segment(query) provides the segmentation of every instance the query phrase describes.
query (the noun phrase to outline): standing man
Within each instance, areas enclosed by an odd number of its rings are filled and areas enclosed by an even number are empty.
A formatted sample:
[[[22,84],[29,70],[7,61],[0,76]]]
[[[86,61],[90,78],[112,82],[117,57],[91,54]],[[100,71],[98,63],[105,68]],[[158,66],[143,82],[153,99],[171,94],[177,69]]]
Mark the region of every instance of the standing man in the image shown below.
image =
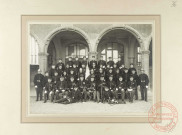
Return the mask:
[[[59,66],[62,66],[63,71],[65,67],[64,62],[63,64],[61,57],[56,65],[56,70],[58,70]]]
[[[111,67],[115,66],[114,65],[114,60],[113,62],[112,57],[109,57],[109,62],[108,60],[107,65],[109,65]]]
[[[103,56],[100,56],[100,60],[98,62],[98,68],[102,67],[99,65],[102,65],[104,69],[106,66],[106,62],[107,61],[103,60]]]
[[[136,75],[137,73],[136,68],[134,68],[133,62],[132,64],[131,62],[130,67],[128,70],[128,74],[131,75],[132,74],[132,70],[135,70]]]
[[[147,103],[147,90],[149,82],[149,80],[147,74],[144,73],[144,69],[141,69],[141,74],[139,76],[139,81],[141,92],[142,101],[143,100],[145,100]]]
[[[93,67],[94,64],[96,68],[97,66],[97,61],[95,60],[95,56],[92,56],[92,60],[88,63],[89,69],[92,69]]]
[[[78,70],[81,66],[81,61],[80,63],[79,59],[77,55],[74,62],[73,62],[76,66],[76,67]]]
[[[36,100],[37,102],[40,95],[40,102],[42,100],[42,96],[44,84],[44,77],[41,73],[41,71],[42,70],[38,69],[38,74],[35,75],[34,80],[34,84],[36,91]]]

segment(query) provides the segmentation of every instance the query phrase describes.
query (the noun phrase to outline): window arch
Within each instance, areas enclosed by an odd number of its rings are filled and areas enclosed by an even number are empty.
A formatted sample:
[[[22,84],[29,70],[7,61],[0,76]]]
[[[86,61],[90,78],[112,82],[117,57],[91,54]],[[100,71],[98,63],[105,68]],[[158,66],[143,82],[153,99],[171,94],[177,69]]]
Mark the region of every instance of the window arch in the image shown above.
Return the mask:
[[[30,35],[30,65],[38,65],[38,50],[39,52],[38,48],[39,50],[38,45],[38,44],[34,37]]]

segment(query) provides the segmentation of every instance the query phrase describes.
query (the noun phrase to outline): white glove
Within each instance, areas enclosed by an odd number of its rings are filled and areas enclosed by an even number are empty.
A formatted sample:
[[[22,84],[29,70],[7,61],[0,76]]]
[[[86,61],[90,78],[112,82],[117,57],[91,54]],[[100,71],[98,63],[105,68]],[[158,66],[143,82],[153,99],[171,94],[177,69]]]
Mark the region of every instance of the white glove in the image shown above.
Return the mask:
[[[148,86],[145,87],[148,88]]]
[[[35,85],[35,88],[37,88],[37,85]]]

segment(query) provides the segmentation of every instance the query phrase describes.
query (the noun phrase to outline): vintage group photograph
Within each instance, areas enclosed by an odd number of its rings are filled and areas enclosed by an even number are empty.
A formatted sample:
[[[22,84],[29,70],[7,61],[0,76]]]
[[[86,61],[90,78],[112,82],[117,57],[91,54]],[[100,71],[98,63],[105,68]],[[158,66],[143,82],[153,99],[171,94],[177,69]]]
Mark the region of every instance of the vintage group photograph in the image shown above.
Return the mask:
[[[154,48],[155,44],[155,26],[153,21],[134,21],[128,22],[124,21],[114,22],[60,22],[32,21],[27,23],[27,45],[28,53],[27,60],[29,77],[27,95],[27,114],[33,115],[76,114],[110,114],[114,113],[126,116],[129,115],[145,116],[155,100],[154,77],[155,53]]]

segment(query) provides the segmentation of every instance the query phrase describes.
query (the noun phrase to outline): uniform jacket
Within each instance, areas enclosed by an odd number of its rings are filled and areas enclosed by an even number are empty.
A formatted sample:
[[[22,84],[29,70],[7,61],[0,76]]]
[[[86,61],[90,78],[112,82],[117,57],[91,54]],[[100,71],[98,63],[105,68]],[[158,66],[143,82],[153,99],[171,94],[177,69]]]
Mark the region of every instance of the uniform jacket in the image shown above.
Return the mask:
[[[45,90],[50,91],[54,90],[53,89],[53,83],[51,82],[49,83],[48,81],[45,86]]]
[[[62,66],[63,71],[65,67],[65,66],[63,62],[60,63],[60,62],[56,64],[56,69],[58,69],[60,65],[61,66]]]
[[[91,60],[88,64],[88,65],[90,69],[93,68],[93,64],[94,62],[97,68],[97,61],[95,60]]]
[[[114,63],[114,61],[109,61],[108,60],[107,65],[110,65],[110,67],[113,67]]]
[[[130,74],[132,74],[132,70],[135,70],[135,74],[137,74],[137,72],[136,68],[132,67],[134,68],[129,68],[128,70],[128,74],[132,75]]]
[[[37,85],[37,87],[43,87],[44,85],[44,76],[41,74],[36,74],[34,78],[34,85]]]
[[[134,81],[130,81],[127,83],[127,87],[131,89],[136,89],[137,85],[138,84]]]
[[[58,81],[57,84],[57,88],[60,90],[68,88],[67,87],[67,83],[64,79],[63,81]]]
[[[147,86],[149,82],[149,79],[147,75],[145,74],[140,74],[139,77],[139,85],[142,86]]]
[[[106,61],[104,60],[99,60],[98,62],[98,66],[99,68],[101,64],[106,67]]]
[[[116,86],[115,82],[113,81],[108,81],[107,83],[107,87],[111,90],[115,90]]]

